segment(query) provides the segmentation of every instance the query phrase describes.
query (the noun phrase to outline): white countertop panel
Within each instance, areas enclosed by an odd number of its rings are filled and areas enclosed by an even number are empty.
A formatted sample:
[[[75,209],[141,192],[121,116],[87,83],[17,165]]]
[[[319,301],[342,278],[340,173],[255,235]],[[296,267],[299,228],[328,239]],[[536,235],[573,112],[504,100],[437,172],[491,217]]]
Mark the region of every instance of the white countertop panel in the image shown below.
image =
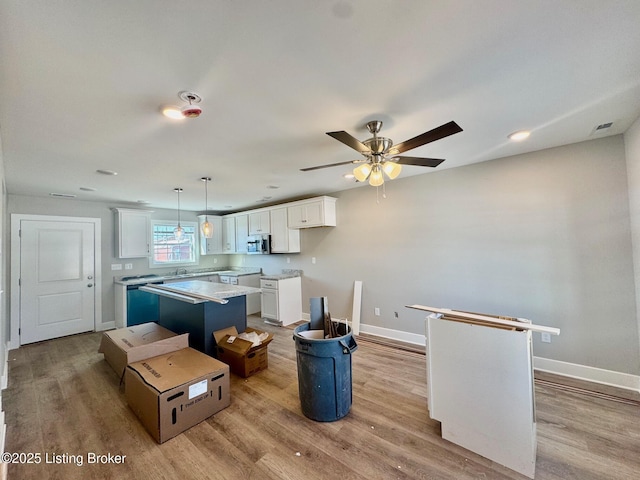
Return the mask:
[[[192,295],[201,298],[210,298],[213,300],[225,299],[255,293],[260,293],[262,289],[251,287],[226,284],[196,280],[186,280],[186,281],[160,285],[153,285],[155,287],[185,295]]]

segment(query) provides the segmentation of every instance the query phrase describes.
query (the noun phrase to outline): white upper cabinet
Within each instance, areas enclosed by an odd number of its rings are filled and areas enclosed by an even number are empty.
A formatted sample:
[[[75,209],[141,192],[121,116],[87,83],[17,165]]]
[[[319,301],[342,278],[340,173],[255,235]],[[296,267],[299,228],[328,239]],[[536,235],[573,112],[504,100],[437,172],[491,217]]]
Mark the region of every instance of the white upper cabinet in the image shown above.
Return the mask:
[[[271,233],[270,231],[270,210],[265,210],[249,213],[249,235],[255,235],[267,234]]]
[[[247,244],[249,232],[248,223],[248,214],[243,214],[235,216],[236,236],[236,253],[247,253]]]
[[[225,216],[222,220],[222,253],[236,253],[236,218],[232,216]]]
[[[122,258],[132,258],[149,257],[151,253],[151,215],[152,211],[118,208],[114,208],[115,215],[116,253],[117,257]]]
[[[297,202],[288,206],[288,228],[305,228],[325,226],[336,226],[336,198],[323,196],[303,201]]]
[[[271,208],[271,249],[272,253],[296,253],[300,252],[300,231],[297,229],[292,229],[288,228],[287,211],[287,207]]]
[[[222,244],[222,217],[209,215],[198,215],[199,225],[200,247],[200,254],[205,255],[218,254],[223,253]],[[202,233],[202,225],[205,221],[206,218],[213,226],[213,234],[212,238],[206,238]]]

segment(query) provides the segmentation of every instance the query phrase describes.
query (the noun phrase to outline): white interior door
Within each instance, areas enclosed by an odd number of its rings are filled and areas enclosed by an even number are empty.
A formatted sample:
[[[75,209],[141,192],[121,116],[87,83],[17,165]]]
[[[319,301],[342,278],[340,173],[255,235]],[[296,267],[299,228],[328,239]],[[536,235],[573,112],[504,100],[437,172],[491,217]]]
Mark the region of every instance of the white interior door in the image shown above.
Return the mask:
[[[20,228],[20,343],[25,344],[93,330],[95,325],[95,230],[94,224],[89,222],[45,221],[21,220]]]

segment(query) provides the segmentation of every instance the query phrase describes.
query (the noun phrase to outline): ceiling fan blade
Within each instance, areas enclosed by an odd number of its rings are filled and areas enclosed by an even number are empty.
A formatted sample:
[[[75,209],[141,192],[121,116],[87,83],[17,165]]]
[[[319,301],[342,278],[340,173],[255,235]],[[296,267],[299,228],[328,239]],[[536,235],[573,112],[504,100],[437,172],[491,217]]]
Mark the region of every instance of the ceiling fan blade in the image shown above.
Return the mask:
[[[393,160],[400,164],[406,165],[410,165],[428,167],[436,167],[444,161],[444,159],[427,158],[417,157],[409,157],[401,156],[399,157],[393,157]]]
[[[335,132],[327,132],[327,136],[328,135],[332,137],[355,150],[364,155],[371,154],[371,149],[362,143],[354,137],[345,131],[337,131]]]
[[[461,132],[462,129],[456,122],[452,121],[438,127],[392,147],[388,153],[393,155],[401,153],[449,136]]]
[[[359,163],[363,161],[364,160],[351,160],[353,161],[348,161],[318,166],[303,168],[299,170],[304,171],[309,171],[326,168],[338,166],[342,165]]]

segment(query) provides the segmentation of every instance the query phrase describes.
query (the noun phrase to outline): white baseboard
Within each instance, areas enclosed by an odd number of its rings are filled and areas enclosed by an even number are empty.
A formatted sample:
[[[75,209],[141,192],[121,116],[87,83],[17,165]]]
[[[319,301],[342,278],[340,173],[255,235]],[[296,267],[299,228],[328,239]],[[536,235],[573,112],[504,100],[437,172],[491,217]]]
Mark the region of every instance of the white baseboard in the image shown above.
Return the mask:
[[[541,371],[578,379],[629,390],[640,392],[640,376],[633,375],[599,368],[576,364],[538,357],[534,357],[534,369]]]
[[[558,375],[634,391],[640,393],[640,376],[623,373],[582,365],[565,362],[538,357],[534,357],[534,369]],[[389,339],[422,346],[425,346],[425,336],[391,329],[364,324],[361,323],[360,328],[361,333],[365,333]]]

